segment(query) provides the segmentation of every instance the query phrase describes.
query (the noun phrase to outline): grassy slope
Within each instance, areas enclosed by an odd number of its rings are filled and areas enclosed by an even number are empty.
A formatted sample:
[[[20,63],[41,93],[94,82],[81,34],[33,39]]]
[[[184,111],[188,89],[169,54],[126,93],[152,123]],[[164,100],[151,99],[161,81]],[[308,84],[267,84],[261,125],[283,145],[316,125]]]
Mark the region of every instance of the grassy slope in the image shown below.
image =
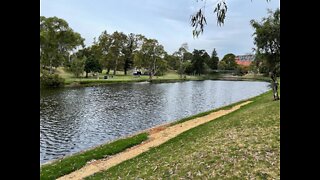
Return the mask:
[[[130,160],[124,162],[106,171],[89,177],[88,179],[134,179],[138,178],[149,179],[228,179],[280,179],[280,101],[272,101],[272,94],[269,92],[253,99],[254,102],[243,107],[239,110],[213,121],[192,129],[161,145]]]
[[[135,145],[139,144],[143,141],[147,139],[148,137],[147,133],[143,133],[132,137],[115,141],[109,144],[106,144],[90,150],[70,156],[46,165],[43,165],[40,169],[40,179],[44,180],[47,179],[55,179],[64,175],[72,172],[82,167],[89,161],[95,159],[100,159],[106,157],[106,156],[115,154]]]

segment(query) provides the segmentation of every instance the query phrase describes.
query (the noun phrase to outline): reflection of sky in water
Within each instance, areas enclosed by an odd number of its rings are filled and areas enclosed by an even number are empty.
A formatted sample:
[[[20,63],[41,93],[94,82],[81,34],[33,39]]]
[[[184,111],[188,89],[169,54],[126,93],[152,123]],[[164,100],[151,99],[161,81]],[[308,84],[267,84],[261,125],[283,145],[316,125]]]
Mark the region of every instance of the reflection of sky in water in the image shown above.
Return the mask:
[[[40,162],[43,162],[86,149],[90,147],[110,141],[120,137],[135,133],[153,126],[180,119],[195,114],[216,108],[258,95],[268,90],[268,83],[262,82],[228,81],[211,81],[189,81],[181,83],[169,83],[153,84],[147,83],[117,84],[104,86],[51,90],[41,91],[40,108]]]

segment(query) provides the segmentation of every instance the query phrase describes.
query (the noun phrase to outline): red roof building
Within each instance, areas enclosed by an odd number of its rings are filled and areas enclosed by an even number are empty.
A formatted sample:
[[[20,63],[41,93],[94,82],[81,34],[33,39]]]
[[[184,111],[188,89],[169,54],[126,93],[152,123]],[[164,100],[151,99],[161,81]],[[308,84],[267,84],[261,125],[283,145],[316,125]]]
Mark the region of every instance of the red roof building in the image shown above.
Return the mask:
[[[253,60],[254,62],[255,56],[250,54],[248,55],[239,55],[235,57],[235,60],[238,65],[247,66],[249,66],[252,62]]]

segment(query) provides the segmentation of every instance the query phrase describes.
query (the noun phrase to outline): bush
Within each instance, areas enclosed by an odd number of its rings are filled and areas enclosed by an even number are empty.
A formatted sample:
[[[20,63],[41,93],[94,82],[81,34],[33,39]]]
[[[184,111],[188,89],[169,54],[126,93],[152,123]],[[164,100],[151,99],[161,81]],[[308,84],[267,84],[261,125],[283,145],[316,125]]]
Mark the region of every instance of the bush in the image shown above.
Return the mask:
[[[240,76],[242,76],[248,73],[249,67],[245,66],[238,66],[235,71],[235,75]]]
[[[47,73],[43,74],[40,78],[40,85],[44,87],[61,87],[64,83],[64,79],[58,76],[60,75],[56,74],[48,74]]]

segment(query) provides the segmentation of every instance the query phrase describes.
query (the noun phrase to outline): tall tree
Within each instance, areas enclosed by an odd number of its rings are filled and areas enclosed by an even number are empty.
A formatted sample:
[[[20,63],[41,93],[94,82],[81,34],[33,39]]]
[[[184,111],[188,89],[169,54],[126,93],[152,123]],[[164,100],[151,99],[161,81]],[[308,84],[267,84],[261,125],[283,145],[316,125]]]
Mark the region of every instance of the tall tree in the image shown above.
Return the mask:
[[[160,70],[163,70],[163,68],[166,64],[164,61],[165,51],[163,47],[157,40],[144,38],[140,50],[135,53],[135,63],[139,69],[140,68],[142,67],[147,69],[149,73],[149,79],[151,80],[154,75]]]
[[[112,43],[112,39],[111,35],[106,32],[108,31],[103,31],[99,37],[98,36],[98,41],[93,44],[98,44],[98,49],[99,49],[101,53],[101,57],[99,59],[100,63],[102,66],[102,67],[107,69],[106,75],[107,74],[109,74],[110,70],[113,66],[113,58],[111,53],[109,53],[111,44]]]
[[[181,79],[185,71],[185,66],[183,65],[185,57],[184,59],[185,54],[188,52],[188,45],[187,43],[183,43],[179,49],[174,53],[179,59],[179,67],[178,72],[180,75],[180,77]]]
[[[116,72],[119,66],[119,65],[123,64],[125,56],[124,53],[126,47],[126,43],[127,37],[124,33],[116,31],[111,35],[112,40],[109,48],[109,52],[107,52],[111,54],[110,58],[111,57],[113,61],[113,68],[114,70],[113,75],[116,75]]]
[[[124,56],[124,61],[123,66],[124,74],[127,75],[127,70],[132,67],[133,64],[134,52],[137,46],[136,38],[135,34],[131,33],[127,36],[127,39],[126,46],[123,50]]]
[[[65,20],[55,17],[51,17],[47,18],[43,16],[40,16],[40,60],[41,64],[45,66],[50,68],[50,74],[52,74],[52,67],[56,67],[60,66],[63,62],[68,60],[70,52],[74,50],[83,44],[84,39],[80,35],[80,34],[73,31]]]
[[[218,68],[219,58],[218,56],[217,58],[217,53],[215,49],[213,49],[212,54],[210,58],[206,63],[212,70],[216,70]]]
[[[194,49],[193,53],[193,57],[191,62],[194,70],[194,73],[198,75],[204,74],[205,69],[204,66],[206,60],[210,58],[210,57],[206,51],[204,50],[200,50]]]
[[[263,18],[261,22],[258,22],[254,20],[251,20],[251,24],[255,30],[254,34],[254,43],[256,47],[257,54],[265,58],[269,73],[272,81],[272,85],[274,100],[279,100],[278,89],[277,74],[279,74],[280,68],[280,8],[275,11],[268,10],[269,15],[267,18]]]
[[[221,61],[224,61],[226,65],[225,69],[228,70],[235,70],[237,67],[238,66],[235,60],[235,55],[231,53],[227,54],[226,54]]]

